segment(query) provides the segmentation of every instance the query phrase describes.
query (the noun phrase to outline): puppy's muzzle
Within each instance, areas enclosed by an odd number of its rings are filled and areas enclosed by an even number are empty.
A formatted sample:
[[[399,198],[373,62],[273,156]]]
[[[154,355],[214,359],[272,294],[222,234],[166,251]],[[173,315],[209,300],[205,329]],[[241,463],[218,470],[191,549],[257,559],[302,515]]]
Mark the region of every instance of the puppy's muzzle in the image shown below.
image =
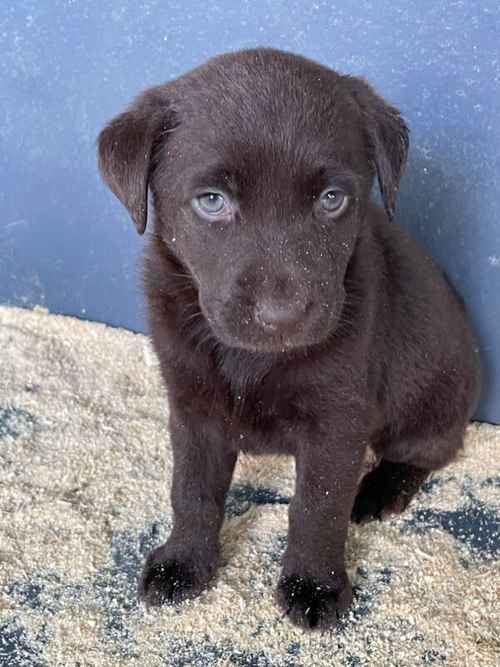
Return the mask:
[[[302,300],[296,301],[284,301],[273,298],[267,298],[258,302],[254,309],[254,320],[264,331],[275,334],[289,334],[301,331],[305,323],[308,319],[313,306],[312,302],[307,302]]]

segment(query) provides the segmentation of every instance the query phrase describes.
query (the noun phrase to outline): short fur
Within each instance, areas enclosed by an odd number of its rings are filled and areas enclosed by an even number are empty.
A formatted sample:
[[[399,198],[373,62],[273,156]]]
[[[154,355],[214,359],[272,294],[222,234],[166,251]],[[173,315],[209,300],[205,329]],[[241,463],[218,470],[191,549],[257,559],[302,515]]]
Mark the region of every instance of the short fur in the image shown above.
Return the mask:
[[[462,304],[428,256],[391,220],[408,149],[408,130],[398,111],[383,101],[364,80],[342,75],[301,57],[265,48],[222,55],[171,82],[148,90],[100,133],[99,160],[103,179],[128,209],[140,233],[146,229],[149,188],[155,216],[146,252],[144,281],[153,340],[169,395],[174,468],[172,495],[174,526],[168,541],[149,554],[140,583],[140,596],[149,604],[175,602],[201,593],[217,568],[225,498],[239,452],[292,454],[296,461],[296,491],[290,507],[288,544],[278,587],[278,601],[293,622],[308,627],[333,625],[353,598],[343,559],[348,520],[364,521],[404,509],[429,472],[450,463],[462,446],[465,427],[473,412],[479,391],[478,353]],[[230,220],[208,222],[198,216],[191,203],[200,191],[223,192],[236,211]],[[320,193],[335,184],[350,196],[347,211],[336,220],[326,219],[318,206]],[[382,460],[357,489],[361,463],[370,444]],[[378,178],[385,212],[369,200],[374,177]]]

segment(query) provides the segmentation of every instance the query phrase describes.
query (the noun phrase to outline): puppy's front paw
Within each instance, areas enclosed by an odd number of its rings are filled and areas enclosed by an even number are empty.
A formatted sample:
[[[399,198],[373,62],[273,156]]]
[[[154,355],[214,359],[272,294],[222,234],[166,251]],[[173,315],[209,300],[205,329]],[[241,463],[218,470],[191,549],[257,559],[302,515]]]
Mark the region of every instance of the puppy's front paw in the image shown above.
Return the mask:
[[[198,568],[192,563],[168,556],[163,545],[151,552],[146,561],[139,583],[138,590],[139,598],[144,601],[147,606],[159,606],[165,604],[174,604],[198,596],[207,586],[212,571],[208,572],[206,567]]]
[[[339,619],[351,605],[352,599],[352,589],[347,575],[333,576],[328,582],[320,582],[310,578],[306,578],[295,575],[283,575],[280,579],[278,586],[278,602],[292,622],[296,625],[307,629],[332,627],[336,625]]]

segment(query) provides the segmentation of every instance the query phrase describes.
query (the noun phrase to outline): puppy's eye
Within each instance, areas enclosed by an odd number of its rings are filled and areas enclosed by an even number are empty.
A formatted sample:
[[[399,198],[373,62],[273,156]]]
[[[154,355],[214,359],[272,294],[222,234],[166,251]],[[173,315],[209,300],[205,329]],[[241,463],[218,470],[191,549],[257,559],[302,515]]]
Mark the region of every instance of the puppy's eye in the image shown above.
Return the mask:
[[[350,198],[340,189],[331,188],[325,191],[320,195],[319,202],[322,209],[329,217],[337,217],[343,213],[346,208]]]
[[[209,218],[220,217],[226,214],[229,208],[229,207],[223,195],[217,192],[206,192],[199,195],[192,200],[192,203],[197,213],[199,213],[202,217]]]

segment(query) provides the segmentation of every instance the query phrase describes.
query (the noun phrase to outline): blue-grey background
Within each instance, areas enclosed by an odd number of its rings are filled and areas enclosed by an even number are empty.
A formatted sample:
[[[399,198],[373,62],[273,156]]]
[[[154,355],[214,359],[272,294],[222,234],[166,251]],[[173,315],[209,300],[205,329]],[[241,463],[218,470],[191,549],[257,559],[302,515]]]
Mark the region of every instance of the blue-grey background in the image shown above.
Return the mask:
[[[427,246],[464,295],[480,337],[485,367],[485,386],[478,418],[500,422],[500,4],[494,1],[375,0],[366,2],[352,0],[304,2],[293,0],[166,0],[93,2],[89,0],[4,1],[0,10],[0,302],[26,306],[40,304],[59,312],[139,330],[145,329],[143,302],[137,285],[138,259],[142,244],[121,206],[99,181],[95,159],[95,138],[102,125],[145,87],[174,77],[221,51],[264,44],[298,52],[345,72],[364,75],[405,114],[413,132],[409,166],[402,185],[398,218]]]

